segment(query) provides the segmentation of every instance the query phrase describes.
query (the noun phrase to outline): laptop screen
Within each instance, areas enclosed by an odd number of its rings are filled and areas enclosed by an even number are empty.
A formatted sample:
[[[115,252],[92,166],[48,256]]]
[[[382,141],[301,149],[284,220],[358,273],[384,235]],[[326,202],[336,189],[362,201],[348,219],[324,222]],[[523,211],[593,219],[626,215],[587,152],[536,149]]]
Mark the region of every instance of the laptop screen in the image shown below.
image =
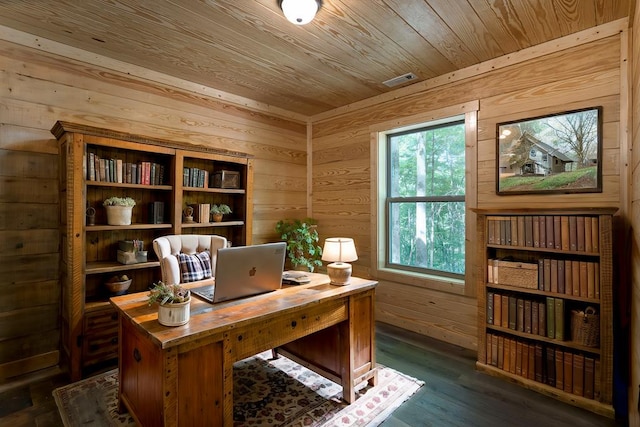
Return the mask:
[[[276,242],[257,245],[226,248],[218,249],[215,270],[215,285],[213,291],[213,303],[220,302],[259,294],[279,289],[281,289],[286,250],[286,242]]]

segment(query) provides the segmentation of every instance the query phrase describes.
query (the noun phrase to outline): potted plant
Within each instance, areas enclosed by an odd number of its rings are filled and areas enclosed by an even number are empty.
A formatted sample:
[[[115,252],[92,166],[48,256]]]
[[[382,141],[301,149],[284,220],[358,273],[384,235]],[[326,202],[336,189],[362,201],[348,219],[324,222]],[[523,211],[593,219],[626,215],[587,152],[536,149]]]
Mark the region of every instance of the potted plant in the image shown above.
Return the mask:
[[[132,209],[136,203],[134,199],[130,197],[118,197],[114,196],[106,199],[103,203],[107,213],[107,225],[131,225],[131,220]]]
[[[214,222],[218,222],[222,221],[223,215],[226,214],[232,213],[231,209],[228,205],[224,204],[213,204],[210,209],[210,213],[212,214],[212,218]]]
[[[189,320],[190,314],[190,303],[191,299],[189,290],[185,289],[178,284],[168,285],[161,281],[153,284],[148,295],[148,305],[158,303],[158,320],[160,324],[167,326],[178,326],[186,324]]]
[[[321,266],[322,247],[318,244],[319,240],[316,221],[310,217],[304,220],[294,219],[280,220],[276,225],[276,229],[281,239],[287,243],[287,256],[294,269],[302,269],[313,272],[315,268]]]

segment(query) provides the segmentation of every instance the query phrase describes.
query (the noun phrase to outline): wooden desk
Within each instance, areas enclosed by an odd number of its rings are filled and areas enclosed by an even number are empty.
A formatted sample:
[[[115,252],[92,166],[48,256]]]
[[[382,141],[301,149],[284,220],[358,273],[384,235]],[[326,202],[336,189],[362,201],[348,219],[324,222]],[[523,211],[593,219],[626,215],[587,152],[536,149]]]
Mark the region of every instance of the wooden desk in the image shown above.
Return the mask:
[[[125,407],[141,426],[198,426],[233,426],[233,363],[266,350],[274,348],[317,372],[342,385],[344,399],[350,403],[355,399],[355,386],[363,381],[376,382],[374,329],[375,286],[377,282],[355,278],[346,286],[331,286],[326,275],[311,274],[312,282],[306,285],[286,287],[278,291],[249,298],[212,305],[193,296],[190,323],[177,327],[164,327],[157,322],[157,307],[147,305],[147,292],[115,297],[110,300],[119,313],[119,402],[121,411]]]

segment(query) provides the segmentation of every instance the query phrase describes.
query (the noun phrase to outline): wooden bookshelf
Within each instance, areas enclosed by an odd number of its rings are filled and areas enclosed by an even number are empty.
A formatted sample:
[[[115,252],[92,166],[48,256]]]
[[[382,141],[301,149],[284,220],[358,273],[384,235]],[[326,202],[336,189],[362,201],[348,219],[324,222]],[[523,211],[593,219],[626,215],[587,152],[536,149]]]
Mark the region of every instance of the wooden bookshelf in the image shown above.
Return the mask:
[[[613,294],[612,226],[615,209],[601,209],[509,210],[477,210],[478,258],[481,262],[476,273],[478,297],[478,369],[491,375],[500,377],[567,403],[613,418]],[[572,317],[587,312],[585,323],[572,326]],[[590,340],[583,333],[588,326]]]
[[[128,292],[146,291],[152,283],[161,279],[160,264],[153,253],[152,242],[155,237],[171,234],[216,234],[224,236],[235,245],[251,245],[252,226],[252,157],[241,153],[219,150],[65,122],[57,122],[51,130],[60,143],[60,182],[62,302],[61,321],[62,325],[61,364],[67,367],[73,382],[110,362],[114,367],[118,352],[117,317],[109,302],[110,295],[103,284],[112,276],[126,274],[133,280]],[[221,223],[184,224],[182,213],[188,203],[227,203],[234,212]],[[238,188],[212,188],[208,186],[185,186],[183,171],[184,167],[197,168],[209,175],[227,169],[237,178]],[[102,201],[110,196],[131,197],[136,201],[130,225],[108,225]],[[148,261],[125,265],[117,261],[118,240],[143,240]],[[88,226],[86,214],[90,206],[95,212],[94,223]],[[157,204],[164,205],[163,215],[154,215]]]

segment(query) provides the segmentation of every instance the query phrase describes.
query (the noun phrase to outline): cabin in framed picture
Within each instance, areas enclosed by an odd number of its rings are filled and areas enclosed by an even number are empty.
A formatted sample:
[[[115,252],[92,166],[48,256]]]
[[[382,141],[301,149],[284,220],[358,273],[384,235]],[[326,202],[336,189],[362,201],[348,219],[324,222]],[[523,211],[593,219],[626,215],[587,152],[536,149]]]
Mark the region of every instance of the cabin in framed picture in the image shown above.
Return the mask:
[[[8,390],[51,370],[69,373],[69,383],[118,364],[118,319],[103,285],[114,275],[132,278],[128,293],[144,291],[161,276],[159,264],[150,250],[145,264],[117,265],[117,241],[143,240],[147,246],[157,237],[174,234],[222,234],[232,247],[280,241],[274,227],[280,220],[313,219],[321,241],[339,236],[354,240],[358,258],[351,263],[353,277],[375,281],[375,317],[378,327],[392,327],[422,342],[441,343],[472,353],[474,373],[460,374],[460,382],[481,370],[490,373],[454,390],[472,390],[488,399],[473,408],[478,419],[495,420],[504,413],[484,388],[498,377],[537,398],[546,397],[572,416],[578,412],[595,423],[640,424],[640,118],[640,8],[637,1],[416,0],[388,1],[307,0],[314,14],[284,16],[290,0],[167,2],[136,0],[121,2],[52,0],[46,2],[0,1],[0,113],[0,274],[3,290],[0,302],[0,381]],[[560,339],[540,336],[487,321],[487,292],[517,299],[541,304],[547,297],[564,302],[558,316],[567,328],[573,312],[594,308],[599,316],[600,343],[594,348],[574,342],[568,328]],[[599,296],[559,294],[558,289],[523,289],[488,279],[492,261],[577,267],[578,286],[582,262],[601,286]],[[505,340],[516,349],[538,344],[556,362],[588,358],[600,394],[559,388],[558,376],[526,379],[519,368],[504,365]],[[603,245],[589,251],[511,244],[524,217],[546,224],[574,218],[576,236],[586,237],[586,226],[578,228],[578,218],[588,224]],[[87,159],[97,156],[116,164],[161,164],[165,179],[156,185],[93,180]],[[132,225],[113,228],[107,224],[103,201],[110,197],[134,198]],[[232,209],[220,222],[186,220],[188,206],[226,204]],[[442,423],[457,424],[476,397],[462,396],[446,412],[452,417]],[[505,244],[487,243],[487,226],[504,223]],[[486,343],[502,339],[502,368],[493,365]],[[594,110],[596,122],[555,121],[558,117]],[[183,172],[205,171],[198,185],[183,185]],[[402,360],[405,353],[397,343],[378,352]],[[415,425],[408,412],[395,411],[399,422]],[[441,398],[436,387],[417,399]],[[561,280],[559,271],[549,267],[549,279]],[[520,415],[528,411],[517,405],[506,412]],[[421,401],[423,407],[435,410],[437,403]],[[316,272],[327,273],[326,261]]]

